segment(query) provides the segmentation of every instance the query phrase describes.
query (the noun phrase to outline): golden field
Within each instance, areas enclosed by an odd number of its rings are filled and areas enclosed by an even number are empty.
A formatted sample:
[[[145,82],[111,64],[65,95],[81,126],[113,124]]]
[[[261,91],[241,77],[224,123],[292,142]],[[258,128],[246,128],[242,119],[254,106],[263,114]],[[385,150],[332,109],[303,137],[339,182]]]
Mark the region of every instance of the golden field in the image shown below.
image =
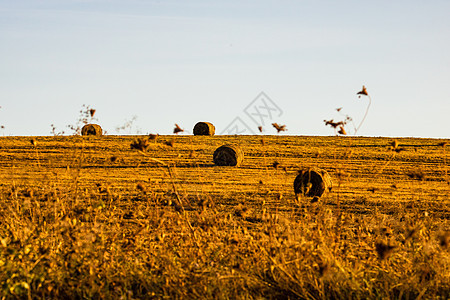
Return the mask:
[[[0,267],[1,297],[7,299],[65,298],[146,299],[160,298],[211,299],[333,299],[337,298],[450,299],[450,196],[449,140],[401,138],[325,137],[291,136],[174,136],[151,139],[145,152],[129,147],[135,140],[147,141],[147,136],[60,137],[0,137]],[[327,170],[333,180],[333,189],[314,203],[307,197],[294,197],[293,182],[299,169],[317,167]],[[221,167],[213,165],[212,154],[217,147],[229,143],[238,144],[246,155],[240,167]]]

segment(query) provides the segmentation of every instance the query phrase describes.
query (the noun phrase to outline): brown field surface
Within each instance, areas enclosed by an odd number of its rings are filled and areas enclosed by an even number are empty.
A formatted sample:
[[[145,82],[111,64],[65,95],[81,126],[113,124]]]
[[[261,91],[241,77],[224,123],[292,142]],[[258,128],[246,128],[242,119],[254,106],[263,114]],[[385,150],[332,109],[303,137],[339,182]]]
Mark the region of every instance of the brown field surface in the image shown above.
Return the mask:
[[[449,140],[401,138],[397,139],[388,138],[281,136],[160,136],[147,142],[147,136],[59,137],[0,137],[0,295],[6,299],[56,298],[60,299],[101,298],[110,299],[197,298],[232,299],[333,299],[337,298],[450,299],[450,195]],[[334,187],[314,203],[307,197],[294,197],[293,182],[299,169],[317,167],[329,171]],[[227,143],[239,144],[246,155],[240,167],[221,167],[213,165],[212,156],[215,149]],[[147,151],[139,151],[129,146],[140,138]]]

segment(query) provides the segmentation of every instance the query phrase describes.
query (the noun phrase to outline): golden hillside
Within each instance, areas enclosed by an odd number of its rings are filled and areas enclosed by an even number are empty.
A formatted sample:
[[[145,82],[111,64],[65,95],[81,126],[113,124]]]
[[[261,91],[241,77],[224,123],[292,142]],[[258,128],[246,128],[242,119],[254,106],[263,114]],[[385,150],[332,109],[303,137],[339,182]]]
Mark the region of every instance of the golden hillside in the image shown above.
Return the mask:
[[[401,138],[274,136],[159,136],[152,141],[145,136],[115,136],[89,137],[71,136],[67,137],[4,137],[0,139],[1,215],[0,281],[5,282],[1,292],[4,297],[97,297],[160,298],[164,297],[213,298],[271,298],[400,297],[441,297],[450,291],[450,200],[448,140]],[[299,169],[318,167],[329,172],[334,188],[314,204],[308,196],[296,199],[292,185]],[[239,145],[246,154],[240,167],[221,167],[213,165],[212,154],[217,147],[230,143]],[[146,151],[133,150],[130,145],[139,139],[146,143]]]

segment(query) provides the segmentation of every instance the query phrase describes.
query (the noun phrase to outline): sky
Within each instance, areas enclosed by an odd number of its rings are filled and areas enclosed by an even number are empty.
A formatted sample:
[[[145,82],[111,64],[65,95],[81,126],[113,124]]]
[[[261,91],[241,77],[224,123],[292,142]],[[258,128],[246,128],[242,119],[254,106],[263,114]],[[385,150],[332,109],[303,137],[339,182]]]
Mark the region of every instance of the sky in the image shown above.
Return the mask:
[[[334,135],[336,131],[325,125],[324,120],[342,121],[348,116],[354,121],[346,125],[348,135],[374,136],[450,138],[450,90],[450,0],[381,0],[377,1],[355,0],[231,0],[227,1],[123,0],[0,0],[0,126],[0,135],[9,136],[29,135],[42,136],[60,132],[73,133],[67,126],[79,124],[81,110],[86,106],[96,109],[95,120],[109,134],[172,134],[175,122],[190,134],[197,121],[209,121],[215,125],[217,134],[259,134],[258,126],[262,126],[264,134],[277,134],[271,123],[286,125],[287,130],[281,135]],[[356,95],[364,84],[370,97]],[[367,115],[356,134],[355,129],[363,119],[370,102]]]

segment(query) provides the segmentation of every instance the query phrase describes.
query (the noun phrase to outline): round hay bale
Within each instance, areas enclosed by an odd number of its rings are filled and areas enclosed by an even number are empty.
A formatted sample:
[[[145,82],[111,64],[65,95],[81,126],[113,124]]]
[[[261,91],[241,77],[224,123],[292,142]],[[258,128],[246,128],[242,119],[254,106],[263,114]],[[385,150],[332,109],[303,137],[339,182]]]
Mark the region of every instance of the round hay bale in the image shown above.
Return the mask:
[[[216,165],[221,166],[239,166],[242,162],[244,158],[244,154],[240,147],[236,145],[222,145],[222,146],[216,149],[213,155],[213,160]]]
[[[87,136],[91,135],[96,136],[102,136],[102,127],[96,124],[87,124],[85,125],[84,125],[81,131],[81,133],[83,136]]]
[[[194,135],[200,135],[213,136],[215,133],[215,127],[212,123],[206,122],[198,122],[194,127],[193,131]]]
[[[297,176],[294,181],[294,190],[296,195],[301,194],[308,197],[321,197],[327,189],[331,192],[332,184],[330,175],[324,170],[316,168],[301,170]]]

